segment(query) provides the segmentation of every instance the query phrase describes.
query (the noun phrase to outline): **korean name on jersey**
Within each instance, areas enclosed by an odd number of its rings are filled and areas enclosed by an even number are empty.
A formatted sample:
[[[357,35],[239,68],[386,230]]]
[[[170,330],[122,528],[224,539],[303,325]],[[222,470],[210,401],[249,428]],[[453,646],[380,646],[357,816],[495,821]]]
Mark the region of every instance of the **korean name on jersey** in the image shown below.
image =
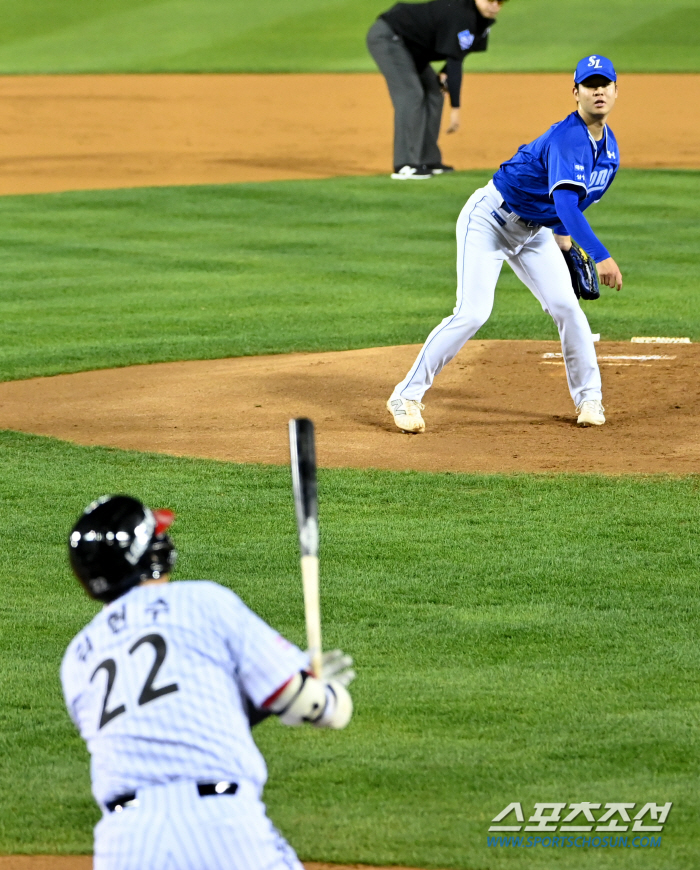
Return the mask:
[[[260,794],[267,775],[265,763],[252,738],[246,713],[246,698],[258,707],[296,672],[309,667],[308,657],[267,625],[231,591],[210,581],[180,581],[173,583],[136,587],[104,608],[71,642],[62,660],[61,677],[67,707],[91,754],[93,794],[100,805],[116,795],[175,779],[251,782]]]

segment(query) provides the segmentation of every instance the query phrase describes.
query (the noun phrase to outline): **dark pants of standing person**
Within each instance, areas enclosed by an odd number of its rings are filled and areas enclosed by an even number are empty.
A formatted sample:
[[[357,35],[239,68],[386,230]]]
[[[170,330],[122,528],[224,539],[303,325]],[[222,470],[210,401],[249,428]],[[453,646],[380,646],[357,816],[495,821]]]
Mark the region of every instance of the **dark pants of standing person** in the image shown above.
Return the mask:
[[[437,144],[443,108],[443,96],[437,75],[429,64],[420,74],[417,70],[415,63],[402,38],[382,19],[377,19],[368,32],[367,39],[368,49],[386,80],[395,113],[394,144],[394,166],[396,170],[406,165],[439,164],[443,161]]]

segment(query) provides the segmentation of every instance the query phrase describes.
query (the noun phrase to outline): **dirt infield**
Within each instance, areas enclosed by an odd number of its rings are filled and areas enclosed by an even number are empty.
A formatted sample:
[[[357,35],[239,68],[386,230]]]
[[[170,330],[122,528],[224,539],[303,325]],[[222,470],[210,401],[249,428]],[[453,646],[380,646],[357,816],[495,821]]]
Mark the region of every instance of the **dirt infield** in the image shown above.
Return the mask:
[[[700,471],[700,383],[696,375],[700,364],[700,345],[643,345],[619,342],[598,344],[608,422],[600,429],[577,429],[558,342],[474,340],[446,367],[426,397],[426,434],[415,436],[399,433],[384,406],[393,386],[410,366],[419,346],[158,364],[57,376],[0,384],[0,427],[56,437],[80,443],[249,463],[288,463],[286,423],[291,416],[311,416],[317,423],[320,466],[458,472],[507,472],[688,473]]]
[[[3,138],[0,159],[0,194],[184,184],[200,184],[387,173],[391,162],[392,112],[384,80],[377,74],[300,75],[190,75],[0,76],[0,129]],[[460,169],[492,168],[575,107],[570,93],[571,77],[565,74],[467,74],[463,91],[463,128],[455,135],[441,137],[445,160]],[[623,167],[700,168],[700,118],[689,107],[700,104],[700,75],[635,75],[621,76],[619,101],[611,121],[622,150]]]

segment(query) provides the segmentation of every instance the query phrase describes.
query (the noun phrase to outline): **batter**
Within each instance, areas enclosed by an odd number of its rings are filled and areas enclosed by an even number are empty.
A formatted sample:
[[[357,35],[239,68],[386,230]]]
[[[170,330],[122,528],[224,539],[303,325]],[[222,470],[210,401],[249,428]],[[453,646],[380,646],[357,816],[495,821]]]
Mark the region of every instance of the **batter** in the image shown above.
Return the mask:
[[[74,526],[68,543],[72,568],[90,596],[106,603],[104,608],[71,642],[62,661],[61,678],[67,707],[90,751],[93,794],[104,814],[95,829],[94,867],[98,870],[304,870],[295,853],[269,821],[260,797],[268,771],[251,735],[251,725],[274,713],[287,725],[311,724],[334,729],[346,727],[353,712],[347,686],[354,676],[351,659],[338,651],[326,655],[320,680],[309,674],[307,655],[279,635],[227,588],[208,581],[168,582],[177,555],[167,531],[175,516],[169,511],[153,511],[130,496],[108,496],[93,502]]]
[[[435,377],[490,317],[493,306],[495,287],[505,259],[554,320],[560,335],[569,389],[577,410],[578,426],[599,426],[605,423],[600,374],[590,327],[573,291],[572,280],[562,252],[571,248],[572,236],[596,263],[600,282],[619,291],[623,282],[619,267],[592,230],[583,212],[609,189],[620,165],[618,144],[606,120],[617,99],[617,76],[611,60],[594,54],[581,60],[575,69],[573,94],[578,104],[577,110],[532,142],[521,147],[513,158],[503,163],[487,186],[474,192],[462,210],[457,223],[457,303],[453,311],[429,335],[409,373],[396,387],[386,405],[401,431],[417,433],[425,430],[422,399]]]

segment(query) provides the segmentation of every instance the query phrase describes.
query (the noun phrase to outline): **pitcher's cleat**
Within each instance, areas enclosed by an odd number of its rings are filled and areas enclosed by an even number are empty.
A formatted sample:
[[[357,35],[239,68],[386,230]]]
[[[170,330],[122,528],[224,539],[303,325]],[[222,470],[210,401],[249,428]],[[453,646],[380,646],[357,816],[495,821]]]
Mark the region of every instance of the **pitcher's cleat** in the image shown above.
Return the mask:
[[[581,427],[598,426],[605,424],[604,409],[601,400],[586,400],[577,408],[578,416],[577,421],[577,425]]]
[[[419,433],[425,431],[425,423],[421,415],[424,405],[419,401],[402,398],[398,393],[393,393],[387,402],[386,406],[388,411],[392,414],[396,426],[403,431],[409,433]]]

